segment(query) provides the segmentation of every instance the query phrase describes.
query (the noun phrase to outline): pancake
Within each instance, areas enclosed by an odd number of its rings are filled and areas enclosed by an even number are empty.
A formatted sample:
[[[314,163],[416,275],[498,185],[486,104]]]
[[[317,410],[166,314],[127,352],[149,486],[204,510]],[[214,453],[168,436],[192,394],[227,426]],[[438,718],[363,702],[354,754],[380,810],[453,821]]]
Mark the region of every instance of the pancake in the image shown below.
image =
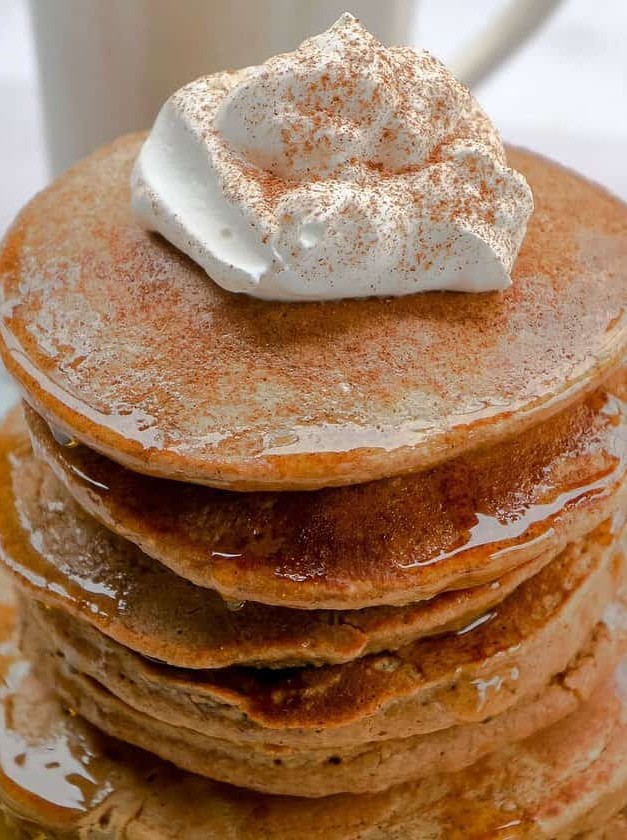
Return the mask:
[[[587,840],[621,840],[627,836],[627,809],[618,814],[607,823],[597,829],[578,836]]]
[[[472,589],[444,594],[434,599],[405,607],[383,607],[337,612],[312,610],[300,611],[249,603],[227,603],[215,592],[194,586],[144,554],[134,546],[104,529],[80,509],[49,470],[34,459],[16,414],[13,438],[4,463],[0,454],[0,556],[25,587],[31,587],[36,597],[86,620],[118,642],[146,656],[185,668],[218,668],[235,664],[277,666],[346,662],[369,653],[395,649],[419,638],[466,627],[486,614],[552,558],[547,552],[491,583]]]
[[[82,674],[86,656],[98,656],[97,651],[81,650],[60,614],[21,603],[21,647],[33,663],[37,674],[54,687],[68,705],[104,732],[152,752],[186,770],[221,781],[269,793],[315,797],[345,792],[360,793],[384,790],[391,786],[431,775],[458,771],[508,744],[525,738],[571,714],[588,698],[600,681],[606,681],[627,649],[627,606],[619,601],[610,607],[607,623],[597,625],[586,645],[566,670],[554,677],[537,695],[484,722],[461,725],[429,734],[334,749],[288,749],[271,745],[239,744],[207,736],[151,717],[148,703],[144,706],[148,714],[137,711],[106,690],[107,678],[99,682]],[[106,677],[106,659],[100,661]]]
[[[124,836],[131,840],[226,840],[290,840],[296,836],[311,840],[328,837],[356,840],[480,840],[490,836],[570,839],[610,821],[627,801],[625,682],[622,670],[570,716],[524,741],[501,750],[459,773],[435,776],[364,797],[347,794],[316,800],[265,795],[221,785],[183,772],[144,753],[101,736],[78,717],[67,713],[49,689],[29,672],[29,667],[7,640],[11,622],[9,609],[3,610],[1,623],[3,657],[0,688],[0,800],[15,825],[103,839]]]
[[[624,558],[607,529],[601,529],[587,539],[573,545],[468,631],[421,640],[391,653],[372,655],[338,666],[278,670],[233,668],[210,671],[184,671],[146,660],[102,634],[87,623],[57,610],[55,624],[63,633],[63,651],[72,667],[99,683],[130,706],[163,722],[237,744],[266,744],[300,749],[336,748],[427,733],[463,723],[483,721],[540,692],[553,676],[563,671],[585,645],[626,575]],[[30,597],[37,599],[37,591],[29,587]]]
[[[484,449],[413,476],[309,493],[235,494],[138,476],[83,446],[59,446],[46,424],[29,409],[27,415],[37,454],[45,459],[79,503],[108,528],[128,538],[179,575],[199,585],[213,588],[232,600],[249,600],[303,609],[322,608],[346,609],[413,602],[451,590],[486,584],[543,553],[556,555],[568,541],[579,539],[626,501],[627,425],[625,418],[626,371],[607,384],[611,391],[601,391],[514,440],[489,449]]]
[[[120,138],[77,165],[30,202],[8,232],[0,256],[0,351],[7,366],[39,413],[88,446],[142,473],[239,490],[304,489],[355,483],[411,472],[517,434],[579,399],[622,361],[627,339],[625,264],[627,259],[627,207],[599,187],[549,161],[525,151],[509,149],[509,162],[526,177],[534,193],[535,211],[514,269],[512,287],[503,293],[471,294],[433,292],[398,298],[299,304],[268,303],[223,291],[196,265],[159,237],[142,230],[130,212],[129,173],[145,134]]]

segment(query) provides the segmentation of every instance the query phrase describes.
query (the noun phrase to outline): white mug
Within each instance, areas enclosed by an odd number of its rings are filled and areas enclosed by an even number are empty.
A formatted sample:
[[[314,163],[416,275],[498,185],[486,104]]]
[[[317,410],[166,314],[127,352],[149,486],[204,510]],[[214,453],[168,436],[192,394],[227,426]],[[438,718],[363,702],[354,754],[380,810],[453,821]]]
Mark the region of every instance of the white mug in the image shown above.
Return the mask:
[[[413,32],[417,0],[199,0],[30,0],[40,79],[50,173],[53,177],[101,144],[126,132],[150,127],[160,106],[175,89],[199,76],[222,69],[260,63],[269,56],[295,48],[306,36],[323,31],[348,8],[386,44],[404,43]],[[533,32],[560,0],[510,0],[505,11],[452,64],[453,71],[468,84],[476,84]]]

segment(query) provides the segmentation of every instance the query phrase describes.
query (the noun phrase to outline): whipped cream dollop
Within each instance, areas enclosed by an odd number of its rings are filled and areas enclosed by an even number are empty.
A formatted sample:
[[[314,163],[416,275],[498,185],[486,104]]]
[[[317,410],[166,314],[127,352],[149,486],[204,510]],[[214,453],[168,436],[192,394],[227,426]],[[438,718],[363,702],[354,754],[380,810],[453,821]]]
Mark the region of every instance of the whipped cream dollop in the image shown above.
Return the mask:
[[[269,59],[263,65],[201,78],[177,91],[164,105],[134,165],[131,184],[133,209],[144,226],[159,233],[203,267],[213,281],[228,290],[267,299],[293,301],[410,294],[430,290],[481,292],[506,288],[533,206],[531,191],[522,175],[508,167],[500,136],[469,91],[432,55],[407,47],[385,48],[348,13],[326,32],[304,42],[298,50]]]

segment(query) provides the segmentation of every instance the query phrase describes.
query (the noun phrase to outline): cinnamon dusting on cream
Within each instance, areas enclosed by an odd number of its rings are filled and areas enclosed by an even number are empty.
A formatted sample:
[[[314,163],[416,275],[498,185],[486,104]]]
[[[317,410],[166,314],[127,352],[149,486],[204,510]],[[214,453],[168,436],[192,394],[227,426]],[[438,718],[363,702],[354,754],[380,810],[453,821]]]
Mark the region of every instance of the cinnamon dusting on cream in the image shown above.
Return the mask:
[[[134,208],[142,224],[159,232],[204,267],[213,280],[227,289],[269,299],[306,300],[405,294],[436,289],[487,291],[506,288],[534,203],[524,176],[507,167],[503,146],[496,131],[471,94],[435,57],[408,47],[384,47],[347,13],[328,31],[304,42],[297,51],[271,58],[261,66],[202,78],[181,89],[166,103],[136,163],[132,180]]]

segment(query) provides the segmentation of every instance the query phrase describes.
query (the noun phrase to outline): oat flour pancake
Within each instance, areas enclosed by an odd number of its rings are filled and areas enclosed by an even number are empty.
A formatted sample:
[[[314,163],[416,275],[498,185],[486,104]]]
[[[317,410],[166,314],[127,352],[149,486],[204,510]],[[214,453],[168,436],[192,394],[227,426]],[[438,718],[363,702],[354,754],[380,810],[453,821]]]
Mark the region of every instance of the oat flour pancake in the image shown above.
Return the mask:
[[[84,513],[46,466],[33,458],[18,412],[9,421],[0,449],[0,553],[6,565],[34,589],[38,597],[94,624],[113,639],[151,658],[186,668],[215,668],[236,664],[282,666],[300,664],[341,663],[372,652],[395,649],[420,637],[465,628],[484,616],[525,580],[541,569],[553,556],[547,552],[487,585],[445,594],[431,600],[404,607],[384,607],[336,612],[315,610],[301,611],[260,605],[253,602],[228,604],[218,595],[182,579],[126,541],[115,536]]]
[[[233,788],[183,773],[151,756],[101,736],[78,717],[66,713],[54,695],[29,672],[28,665],[9,642],[13,611],[5,607],[1,613],[0,706],[0,800],[14,823],[84,837],[115,838],[123,831],[128,840],[174,840],[183,836],[190,840],[291,840],[296,836],[311,840],[340,836],[345,840],[477,840],[506,832],[509,838],[573,838],[612,819],[627,800],[627,728],[623,671],[597,691],[592,698],[566,719],[518,744],[505,748],[464,771],[446,776],[439,775],[366,796],[341,795],[319,800],[269,796]]]
[[[302,608],[352,608],[417,601],[445,591],[489,582],[542,554],[556,554],[567,543],[584,535],[626,500],[627,424],[625,420],[626,374],[624,369],[607,387],[510,442],[477,451],[417,475],[307,493],[238,494],[150,478],[132,473],[83,446],[60,446],[45,423],[31,410],[26,410],[37,453],[45,459],[81,505],[112,530],[130,539],[179,575],[236,600],[248,600]]]
[[[627,837],[627,810],[623,810],[612,819],[599,828],[589,832],[577,836],[583,840],[620,840]]]
[[[417,641],[394,652],[367,656],[342,665],[274,670],[235,667],[211,671],[186,671],[150,661],[121,646],[84,621],[60,613],[66,641],[77,657],[73,665],[129,705],[159,720],[211,737],[242,744],[266,744],[304,749],[332,748],[427,733],[462,723],[482,721],[541,691],[553,676],[564,670],[589,640],[625,576],[625,561],[608,531],[601,529],[590,537],[568,547],[562,555],[521,586],[472,630]],[[45,598],[45,592],[23,578],[16,578],[32,599]]]
[[[21,646],[44,681],[53,685],[67,704],[108,734],[153,752],[184,769],[215,779],[269,793],[316,797],[345,792],[359,793],[384,790],[390,786],[444,772],[455,772],[510,743],[523,739],[571,714],[612,671],[627,648],[627,609],[624,602],[616,601],[573,662],[536,695],[483,722],[466,724],[424,735],[358,744],[351,748],[304,749],[234,743],[220,738],[211,738],[151,716],[149,704],[144,706],[148,713],[142,713],[110,693],[103,684],[83,674],[87,657],[99,662],[105,676],[110,663],[95,646],[72,633],[76,628],[60,613],[21,601]]]
[[[233,489],[300,489],[360,482],[415,470],[521,431],[579,398],[622,360],[626,342],[627,207],[602,189],[551,162],[524,151],[509,150],[509,162],[530,181],[536,208],[513,272],[513,286],[507,292],[483,294],[429,293],[397,298],[299,304],[270,304],[220,290],[201,270],[163,240],[142,230],[130,212],[129,172],[145,135],[123,137],[79,164],[30,202],[10,229],[0,255],[1,351],[7,366],[42,415],[93,448],[141,472]]]

